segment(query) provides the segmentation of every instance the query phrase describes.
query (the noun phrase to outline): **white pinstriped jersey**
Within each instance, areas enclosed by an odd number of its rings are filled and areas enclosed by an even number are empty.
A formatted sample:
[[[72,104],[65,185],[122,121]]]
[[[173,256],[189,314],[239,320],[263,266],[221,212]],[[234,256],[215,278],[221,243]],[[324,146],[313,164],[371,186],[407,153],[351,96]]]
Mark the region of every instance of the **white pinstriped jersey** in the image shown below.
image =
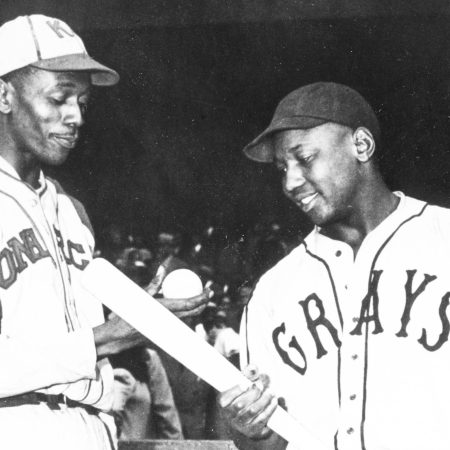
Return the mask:
[[[31,391],[38,391],[53,394],[64,394],[71,399],[95,406],[100,409],[109,409],[112,401],[112,369],[106,359],[97,363],[92,328],[103,322],[102,306],[79,287],[79,276],[92,257],[94,239],[82,206],[67,196],[58,185],[41,175],[40,179],[41,187],[37,192],[20,180],[16,172],[4,159],[0,158],[0,303],[1,307],[0,332],[0,397],[8,397]]]
[[[241,331],[243,347],[241,351],[242,364],[254,363],[271,378],[273,391],[285,400],[288,411],[323,442],[327,450],[442,450],[450,448],[450,352],[449,336],[450,266],[450,210],[430,205],[398,193],[400,200],[399,207],[365,238],[355,258],[348,244],[325,237],[316,229],[300,245],[261,278],[243,316]]]

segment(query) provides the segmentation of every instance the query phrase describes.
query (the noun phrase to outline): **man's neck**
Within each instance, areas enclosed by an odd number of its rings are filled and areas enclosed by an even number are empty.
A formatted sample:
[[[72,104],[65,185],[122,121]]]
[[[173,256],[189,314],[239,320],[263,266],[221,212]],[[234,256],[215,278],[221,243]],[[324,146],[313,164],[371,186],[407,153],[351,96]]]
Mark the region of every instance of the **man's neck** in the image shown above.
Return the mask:
[[[344,220],[335,223],[322,229],[321,233],[331,238],[345,242],[353,248],[355,256],[366,236],[380,224],[397,208],[399,201],[399,197],[392,193],[383,182],[369,190],[370,195],[362,196],[357,208]]]
[[[19,176],[20,179],[36,189],[39,187],[39,179],[41,171],[41,167],[30,158],[24,157],[20,152],[13,150],[8,152],[8,148],[2,147],[4,148],[0,148],[0,155],[12,166]]]

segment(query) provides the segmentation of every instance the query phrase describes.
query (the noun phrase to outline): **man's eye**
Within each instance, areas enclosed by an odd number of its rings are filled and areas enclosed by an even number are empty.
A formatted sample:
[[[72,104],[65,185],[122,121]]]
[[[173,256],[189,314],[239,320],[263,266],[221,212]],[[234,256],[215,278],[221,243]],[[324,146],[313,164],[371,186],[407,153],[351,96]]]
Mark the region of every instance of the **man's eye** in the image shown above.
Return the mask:
[[[56,97],[50,97],[50,101],[55,105],[61,105],[63,104],[65,100],[64,98]]]
[[[287,167],[281,164],[276,164],[276,169],[281,172],[285,173],[287,169],[285,168]]]
[[[313,158],[313,156],[311,155],[308,156],[300,157],[297,159],[300,164],[304,165],[308,165],[312,162]]]

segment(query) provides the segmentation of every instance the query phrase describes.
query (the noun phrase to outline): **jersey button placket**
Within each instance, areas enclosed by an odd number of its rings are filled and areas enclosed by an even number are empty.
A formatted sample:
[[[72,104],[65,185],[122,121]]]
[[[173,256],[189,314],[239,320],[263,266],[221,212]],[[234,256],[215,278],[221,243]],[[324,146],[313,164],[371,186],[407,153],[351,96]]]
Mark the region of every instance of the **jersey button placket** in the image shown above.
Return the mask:
[[[342,419],[340,423],[338,438],[339,444],[339,448],[344,448],[347,450],[361,450],[361,442],[359,430],[362,423],[364,366],[364,348],[365,344],[364,335],[355,335],[351,334],[359,321],[359,311],[362,297],[354,278],[354,262],[353,257],[350,266],[346,279],[342,285],[345,299],[347,302],[343,309],[344,327],[341,350],[341,405]]]

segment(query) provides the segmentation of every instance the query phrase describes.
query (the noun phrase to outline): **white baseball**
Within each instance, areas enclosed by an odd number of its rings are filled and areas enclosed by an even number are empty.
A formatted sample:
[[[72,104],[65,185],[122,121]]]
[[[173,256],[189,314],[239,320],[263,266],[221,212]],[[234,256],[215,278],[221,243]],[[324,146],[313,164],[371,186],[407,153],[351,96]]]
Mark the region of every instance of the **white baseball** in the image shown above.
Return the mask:
[[[163,281],[161,290],[164,297],[169,298],[186,298],[193,297],[202,293],[203,289],[202,281],[198,275],[189,269],[178,269],[169,273]]]

